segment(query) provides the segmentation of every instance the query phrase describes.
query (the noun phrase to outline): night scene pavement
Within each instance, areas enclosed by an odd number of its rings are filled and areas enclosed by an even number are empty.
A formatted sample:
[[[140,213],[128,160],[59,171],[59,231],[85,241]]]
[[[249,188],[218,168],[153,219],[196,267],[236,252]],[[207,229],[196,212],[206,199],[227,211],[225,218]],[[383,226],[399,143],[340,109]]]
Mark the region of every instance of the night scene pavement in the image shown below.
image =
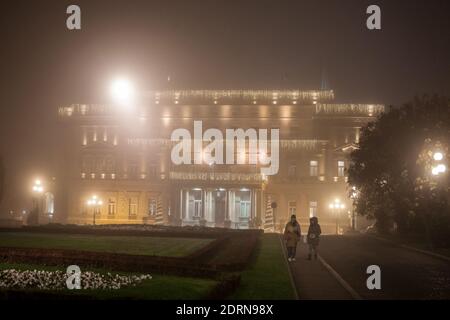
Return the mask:
[[[400,247],[395,244],[364,235],[357,235],[335,236],[330,235],[321,237],[320,255],[325,263],[329,265],[357,296],[363,299],[450,299],[450,262],[441,259]],[[307,247],[303,242],[297,250],[297,262],[289,262],[297,290],[300,299],[351,299],[356,297],[351,295],[320,261],[306,261]],[[366,280],[370,275],[365,272],[369,265],[378,265],[381,269],[381,290],[369,290],[366,285]]]

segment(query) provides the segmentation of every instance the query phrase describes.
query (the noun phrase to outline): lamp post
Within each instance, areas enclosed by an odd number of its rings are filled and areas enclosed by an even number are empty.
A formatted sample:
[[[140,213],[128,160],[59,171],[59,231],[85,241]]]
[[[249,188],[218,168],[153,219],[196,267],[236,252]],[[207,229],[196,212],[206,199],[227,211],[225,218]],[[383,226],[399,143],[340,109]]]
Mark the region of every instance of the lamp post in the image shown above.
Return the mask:
[[[356,221],[357,217],[355,207],[355,202],[358,197],[359,194],[358,191],[354,185],[352,188],[352,189],[350,197],[353,201],[353,206],[352,210],[351,221],[352,229],[355,230],[356,230]]]
[[[93,225],[97,224],[96,223],[96,216],[98,212],[99,208],[103,205],[102,199],[101,201],[96,195],[93,195],[87,202],[87,204],[88,206],[93,208]]]
[[[445,173],[447,169],[446,165],[444,163],[444,154],[441,152],[438,151],[433,153],[433,164],[431,170],[431,174],[434,176],[438,176]]]
[[[339,218],[341,210],[343,210],[345,207],[346,206],[342,203],[341,203],[339,199],[335,199],[334,202],[330,203],[329,207],[332,211],[332,213],[335,217],[336,227],[336,234],[339,234]]]
[[[40,203],[42,199],[42,196],[44,192],[44,187],[41,181],[42,180],[36,179],[32,188],[33,192],[33,209],[35,212],[35,224],[39,224],[39,220],[41,207]]]

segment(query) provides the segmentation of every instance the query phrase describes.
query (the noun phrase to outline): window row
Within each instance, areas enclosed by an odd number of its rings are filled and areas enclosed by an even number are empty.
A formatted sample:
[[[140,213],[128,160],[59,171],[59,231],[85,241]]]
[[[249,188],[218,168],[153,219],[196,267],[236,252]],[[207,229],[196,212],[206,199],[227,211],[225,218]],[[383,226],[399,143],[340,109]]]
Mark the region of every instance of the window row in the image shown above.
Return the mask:
[[[106,202],[102,202],[102,205],[94,208],[92,208],[93,212],[89,212],[90,208],[88,206],[84,206],[84,213],[87,214],[95,212],[96,216],[99,217],[102,213],[106,213],[106,217],[110,219],[115,218],[118,208],[117,200],[114,198],[109,198]],[[125,209],[129,219],[136,219],[138,215],[139,204],[137,197],[131,197],[126,199],[126,203],[121,205],[126,208]],[[151,217],[155,217],[158,212],[158,203],[157,198],[153,197],[148,199],[146,207],[146,216]]]
[[[319,174],[319,162],[316,160],[311,160],[309,163],[309,176],[318,176]],[[345,161],[341,160],[338,160],[336,164],[337,164],[337,176],[340,177],[344,177],[345,175]],[[297,175],[297,165],[289,165],[288,170],[288,176],[291,177],[296,177]]]

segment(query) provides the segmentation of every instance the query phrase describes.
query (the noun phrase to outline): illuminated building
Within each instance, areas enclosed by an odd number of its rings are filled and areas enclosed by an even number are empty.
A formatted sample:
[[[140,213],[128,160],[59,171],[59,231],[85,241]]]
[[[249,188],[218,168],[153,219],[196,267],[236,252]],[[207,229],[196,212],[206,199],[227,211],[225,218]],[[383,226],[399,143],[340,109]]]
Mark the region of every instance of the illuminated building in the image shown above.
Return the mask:
[[[366,104],[335,104],[333,91],[265,90],[181,90],[146,92],[144,100],[129,108],[112,105],[96,105],[76,104],[59,108],[59,117],[62,127],[64,175],[60,189],[60,204],[55,215],[58,221],[68,223],[92,223],[92,213],[85,201],[94,193],[104,200],[96,218],[97,224],[142,224],[200,225],[239,228],[259,227],[269,229],[283,226],[291,214],[296,214],[302,225],[308,223],[311,216],[318,216],[324,232],[334,232],[335,220],[328,207],[330,200],[338,197],[345,200],[347,208],[351,208],[346,182],[346,169],[348,165],[348,155],[356,146],[362,126],[385,110],[382,105]],[[204,129],[216,128],[223,131],[234,128],[280,129],[280,165],[278,174],[271,176],[261,174],[259,165],[194,164],[188,165],[174,165],[171,161],[171,150],[174,144],[170,139],[172,131],[178,128],[192,129],[196,120],[202,120]],[[350,224],[346,210],[340,219]],[[270,208],[276,201],[276,209]]]

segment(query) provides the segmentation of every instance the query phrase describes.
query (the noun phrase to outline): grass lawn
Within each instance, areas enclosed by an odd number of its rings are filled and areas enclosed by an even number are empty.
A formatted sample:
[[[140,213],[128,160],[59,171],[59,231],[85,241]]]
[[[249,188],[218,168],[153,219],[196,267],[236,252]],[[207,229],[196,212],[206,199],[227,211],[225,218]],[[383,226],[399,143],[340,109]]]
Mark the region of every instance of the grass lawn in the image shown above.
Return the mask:
[[[284,299],[282,300],[294,299],[295,295],[291,284],[289,274],[280,243],[279,236],[275,234],[265,234],[261,236],[259,247],[256,250],[254,262],[250,264],[248,268],[242,272],[241,284],[237,291],[229,299],[257,299],[268,300],[272,299],[277,300]]]
[[[178,257],[184,256],[192,253],[214,240],[208,239],[182,238],[161,237],[113,236],[102,236],[79,234],[50,234],[42,233],[0,232],[0,246],[7,247],[49,248],[56,249],[70,249],[101,252],[122,253],[127,254]]]
[[[151,300],[159,300],[200,299],[205,298],[209,292],[217,282],[213,280],[152,274],[152,279],[146,280],[134,287],[126,287],[116,290],[73,290],[45,291],[56,295],[61,294],[65,294],[97,299],[128,299]],[[0,270],[8,269],[25,270],[42,270],[51,271],[60,270],[65,272],[65,268],[34,265],[18,264],[0,264]],[[89,269],[89,271],[93,271],[101,273],[109,272],[113,273],[115,272],[96,269]],[[129,275],[133,273],[117,272],[122,275]],[[40,291],[32,289],[27,291],[31,293]],[[0,287],[0,299],[3,290]]]

